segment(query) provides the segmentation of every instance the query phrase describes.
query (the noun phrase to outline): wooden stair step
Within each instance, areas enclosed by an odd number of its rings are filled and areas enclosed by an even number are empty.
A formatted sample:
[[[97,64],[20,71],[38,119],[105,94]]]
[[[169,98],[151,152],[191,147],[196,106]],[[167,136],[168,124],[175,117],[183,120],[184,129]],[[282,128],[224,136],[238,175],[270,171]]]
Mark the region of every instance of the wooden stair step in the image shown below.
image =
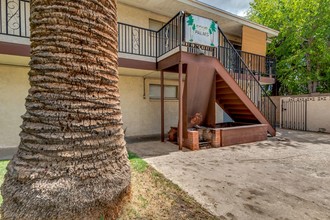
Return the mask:
[[[217,91],[219,89],[226,89],[230,87],[226,84],[220,84],[218,85],[217,83],[216,87]]]
[[[220,95],[222,94],[217,94],[216,99],[219,100],[222,98],[227,99],[236,99],[236,100],[240,98],[235,94],[233,93],[231,94],[226,94]]]
[[[248,110],[230,110],[232,109],[228,110],[228,111],[230,114],[239,115],[254,115]]]
[[[243,105],[243,103],[238,99],[219,99],[220,102],[225,105],[227,104],[238,105]]]
[[[239,105],[235,104],[225,104],[224,107],[226,109],[241,110],[243,110],[247,109],[245,105],[243,104]]]
[[[232,114],[228,114],[230,117],[236,120],[242,119],[247,120],[245,119],[252,120],[258,120],[254,117],[256,116],[250,115],[240,115]]]
[[[216,94],[220,95],[235,94],[232,90],[228,88],[229,89],[218,89],[216,90]]]

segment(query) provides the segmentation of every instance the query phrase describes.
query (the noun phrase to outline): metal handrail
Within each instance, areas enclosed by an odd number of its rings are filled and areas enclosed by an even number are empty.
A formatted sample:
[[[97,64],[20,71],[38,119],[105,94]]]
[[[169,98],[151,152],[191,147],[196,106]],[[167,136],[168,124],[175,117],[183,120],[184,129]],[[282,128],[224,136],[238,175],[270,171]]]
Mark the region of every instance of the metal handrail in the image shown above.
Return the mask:
[[[275,126],[275,114],[276,106],[258,80],[253,72],[253,65],[251,70],[241,55],[245,54],[256,57],[260,59],[269,60],[269,58],[250,53],[237,51],[218,26],[220,46],[216,47],[212,47],[200,46],[183,41],[184,23],[184,18],[185,12],[180,11],[159,30],[155,31],[145,28],[118,22],[118,51],[131,54],[156,58],[156,60],[163,55],[177,48],[181,51],[183,46],[187,47],[188,52],[195,53],[202,48],[206,55],[215,57],[225,66],[239,85],[272,125]],[[29,15],[26,7],[29,2],[28,0],[11,1],[7,0],[0,0],[0,19],[5,12],[6,21],[0,23],[0,34],[3,34],[28,38],[30,35],[27,22]],[[259,77],[262,73],[259,69],[257,73]],[[252,92],[252,89],[256,90],[255,85],[260,90]],[[263,106],[267,104],[263,98],[267,100],[268,107]],[[272,113],[265,112],[271,109]],[[22,16],[24,17],[22,24]],[[234,66],[232,62],[236,62]],[[266,62],[266,68],[268,67]]]
[[[183,25],[182,18],[185,12],[181,11],[180,12],[176,14],[173,18],[164,25],[161,29],[157,31],[157,58],[158,58],[170,51],[178,47],[181,47],[182,43],[182,30]]]
[[[252,53],[243,51],[241,50],[237,50],[237,51],[243,59],[244,58],[248,62],[247,64],[252,72],[259,75],[260,76],[267,76],[271,77],[276,75],[275,68],[275,59],[272,58],[268,56],[264,56],[257,54]]]
[[[157,36],[157,32],[152,30],[122,23],[118,22],[118,52],[142,56],[151,57],[155,58],[157,54],[157,50],[156,46],[157,44],[156,40]]]
[[[224,45],[228,45],[230,47],[225,47],[230,50],[230,52],[235,54],[237,59],[238,57],[239,59],[239,64],[243,64],[243,71],[246,70],[250,77],[253,81],[258,87],[261,91],[260,98],[264,97],[267,98],[268,106],[268,108],[264,107],[264,109],[262,104],[258,103],[258,101],[262,102],[263,101],[255,97],[255,91],[252,95],[250,89],[250,94],[248,94],[247,87],[248,87],[247,82],[248,78],[246,75],[245,78],[245,85],[241,86],[244,82],[240,82],[242,74],[241,73],[239,68],[239,74],[238,74],[234,72],[232,75],[235,80],[245,92],[248,96],[263,114],[272,126],[275,127],[276,119],[276,106],[272,100],[270,98],[265,90],[252,72],[246,64],[245,62],[238,52],[227,38],[219,27],[218,28],[220,34],[219,38],[223,36],[224,44]],[[272,111],[271,115],[265,113],[266,110],[269,110],[269,103],[272,110]],[[221,63],[220,57],[220,55],[219,54],[218,58]],[[230,73],[230,69],[226,68]],[[220,45],[218,51],[220,52]],[[250,88],[251,90],[251,86],[250,84]]]

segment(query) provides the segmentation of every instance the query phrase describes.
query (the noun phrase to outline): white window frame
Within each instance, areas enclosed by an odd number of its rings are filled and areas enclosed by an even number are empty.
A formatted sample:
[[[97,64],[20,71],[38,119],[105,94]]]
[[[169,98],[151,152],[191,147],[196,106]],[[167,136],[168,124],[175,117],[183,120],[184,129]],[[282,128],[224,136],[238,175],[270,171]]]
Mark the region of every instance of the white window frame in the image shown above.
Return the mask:
[[[178,100],[178,86],[176,85],[164,85],[164,100]],[[149,96],[148,96],[150,100],[159,100],[161,99],[160,95],[161,86],[160,84],[150,83],[149,86]],[[175,97],[170,97],[166,96],[166,88],[172,88],[174,87],[175,89]],[[151,87],[155,86],[153,87],[159,87],[159,96],[150,96],[152,95],[151,92]]]

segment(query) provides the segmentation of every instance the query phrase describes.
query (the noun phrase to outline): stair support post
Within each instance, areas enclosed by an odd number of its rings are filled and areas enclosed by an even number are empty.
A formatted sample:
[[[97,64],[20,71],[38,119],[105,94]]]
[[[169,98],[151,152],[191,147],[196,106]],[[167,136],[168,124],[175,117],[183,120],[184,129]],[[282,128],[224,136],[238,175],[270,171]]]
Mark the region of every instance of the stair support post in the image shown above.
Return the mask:
[[[162,69],[161,74],[161,142],[164,142],[165,141],[164,126],[164,73]]]
[[[183,90],[182,73],[183,69],[181,60],[179,63],[179,127],[178,131],[179,135],[179,150],[182,150],[183,140]]]

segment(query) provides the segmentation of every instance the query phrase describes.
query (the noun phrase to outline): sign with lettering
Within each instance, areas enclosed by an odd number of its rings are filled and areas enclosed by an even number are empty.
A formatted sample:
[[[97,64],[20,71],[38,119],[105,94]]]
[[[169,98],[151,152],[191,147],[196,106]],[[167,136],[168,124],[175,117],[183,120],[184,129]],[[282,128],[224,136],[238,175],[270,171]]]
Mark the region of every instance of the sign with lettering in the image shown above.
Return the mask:
[[[217,23],[213,20],[190,14],[185,17],[185,41],[189,43],[199,44],[201,45],[213,47],[217,47],[218,45],[218,27]]]
[[[330,96],[313,96],[309,97],[297,97],[291,98],[293,97],[289,97],[286,99],[290,102],[303,101],[305,100],[310,101],[330,101]]]

